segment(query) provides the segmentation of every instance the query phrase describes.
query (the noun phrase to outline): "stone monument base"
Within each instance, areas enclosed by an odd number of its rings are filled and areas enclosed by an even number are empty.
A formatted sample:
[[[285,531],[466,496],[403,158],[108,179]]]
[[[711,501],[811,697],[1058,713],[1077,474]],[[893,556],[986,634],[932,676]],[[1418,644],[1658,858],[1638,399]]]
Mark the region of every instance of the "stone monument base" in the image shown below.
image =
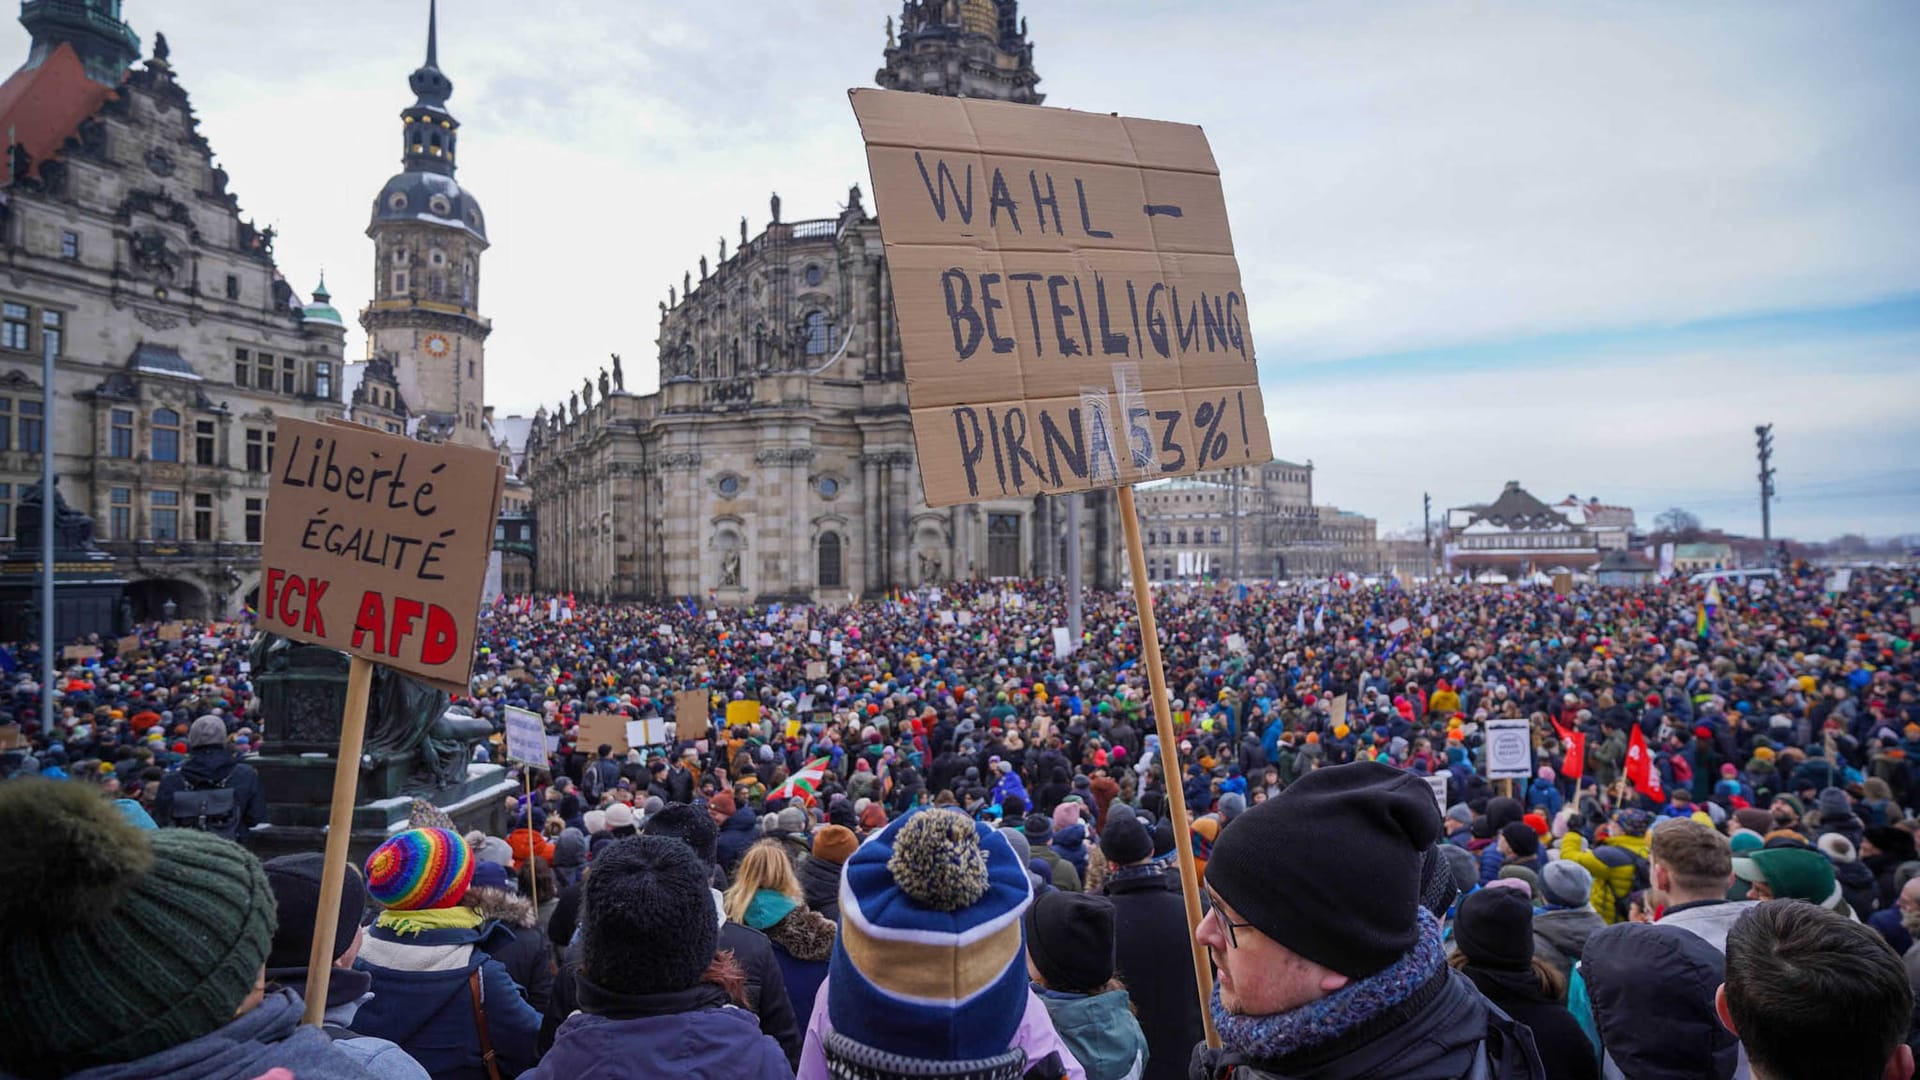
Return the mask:
[[[283,854],[325,850],[335,760],[324,755],[254,757],[247,762],[258,771],[269,802],[269,824],[258,827],[244,838],[247,846],[264,860]],[[470,763],[466,781],[419,795],[449,815],[461,833],[476,829],[503,836],[508,826],[506,798],[521,793],[521,788],[508,779],[504,765]],[[413,796],[403,795],[361,802],[353,810],[349,860],[358,866],[384,840],[407,828]],[[362,788],[369,786],[363,769]]]

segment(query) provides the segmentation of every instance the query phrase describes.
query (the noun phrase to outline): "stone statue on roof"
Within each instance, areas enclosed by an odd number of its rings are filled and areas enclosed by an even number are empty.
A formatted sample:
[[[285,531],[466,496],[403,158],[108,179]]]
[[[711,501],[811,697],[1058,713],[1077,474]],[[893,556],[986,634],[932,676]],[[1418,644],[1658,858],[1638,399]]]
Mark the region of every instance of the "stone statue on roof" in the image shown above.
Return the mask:
[[[704,282],[709,277],[709,267],[707,259],[704,255],[699,258],[699,265],[700,279]]]
[[[771,216],[772,222],[776,224],[780,223],[781,217],[781,199],[776,191],[771,195],[770,202]]]
[[[584,408],[591,409],[593,398],[593,385],[590,376],[583,378],[583,385],[581,393],[581,400]]]
[[[723,264],[727,258],[727,243],[726,239],[723,235],[718,238],[719,260]]]
[[[748,220],[746,216],[742,215],[739,225],[740,231],[739,247],[743,250],[748,245],[749,241],[748,228],[749,230]]]
[[[621,356],[614,352],[611,356],[612,364],[612,381],[616,389],[624,390],[624,377]]]
[[[154,36],[153,53],[152,59],[166,64],[170,57],[170,47],[163,32],[156,31]]]
[[[604,368],[600,370],[598,383],[600,395],[603,401],[607,399],[611,396],[611,378]]]

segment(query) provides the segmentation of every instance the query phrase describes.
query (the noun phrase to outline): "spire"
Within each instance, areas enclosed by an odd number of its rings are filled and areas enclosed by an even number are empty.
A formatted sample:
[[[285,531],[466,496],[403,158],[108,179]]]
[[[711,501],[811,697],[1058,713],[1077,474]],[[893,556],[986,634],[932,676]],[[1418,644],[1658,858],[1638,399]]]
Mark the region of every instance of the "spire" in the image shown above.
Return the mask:
[[[312,293],[313,298],[316,302],[324,304],[329,302],[331,297],[324,280],[324,269],[320,274],[319,281]]]
[[[409,83],[417,98],[417,105],[432,108],[443,108],[453,89],[451,81],[439,69],[437,61],[437,0],[430,0],[429,25],[425,63],[410,76]]]
[[[453,82],[438,68],[437,47],[437,1],[430,0],[426,55],[424,64],[409,76],[409,85],[417,100],[403,112],[403,165],[409,171],[427,171],[452,175],[459,123],[445,107],[453,91]]]
[[[429,27],[425,67],[437,70],[437,0],[430,0]]]

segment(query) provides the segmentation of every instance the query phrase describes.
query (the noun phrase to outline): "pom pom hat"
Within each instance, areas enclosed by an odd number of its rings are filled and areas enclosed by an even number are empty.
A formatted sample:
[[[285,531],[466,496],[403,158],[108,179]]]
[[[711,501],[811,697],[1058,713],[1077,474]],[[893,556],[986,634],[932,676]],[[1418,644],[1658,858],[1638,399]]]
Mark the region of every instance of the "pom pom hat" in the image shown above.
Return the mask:
[[[1031,900],[1030,880],[1005,837],[955,811],[932,807],[902,816],[861,846],[845,863],[840,894],[842,918],[829,968],[829,1017],[838,1038],[829,1040],[829,1054],[872,1065],[890,1056],[925,1061],[986,1063],[1006,1056],[1026,1008],[1028,989],[1020,919]]]
[[[464,839],[449,830],[428,828],[402,831],[375,849],[366,862],[367,891],[370,897],[388,909],[405,911],[450,908],[459,904],[468,890],[474,871],[474,858]]]
[[[5,927],[0,953],[0,1073],[25,1078],[61,1076],[93,1067],[134,1061],[211,1033],[232,1020],[267,959],[275,930],[275,899],[259,861],[236,843],[196,830],[173,828],[144,832],[131,825],[90,786],[42,779],[19,779],[0,784],[0,921]]]

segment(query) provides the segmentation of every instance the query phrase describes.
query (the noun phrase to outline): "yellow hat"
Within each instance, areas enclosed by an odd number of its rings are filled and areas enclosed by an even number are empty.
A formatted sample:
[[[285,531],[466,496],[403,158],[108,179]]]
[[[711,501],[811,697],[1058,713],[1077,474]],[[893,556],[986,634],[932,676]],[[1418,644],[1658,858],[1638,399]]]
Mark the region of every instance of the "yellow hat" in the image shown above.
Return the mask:
[[[1336,738],[1344,738],[1350,733],[1350,727],[1343,723],[1335,726],[1333,730]]]

